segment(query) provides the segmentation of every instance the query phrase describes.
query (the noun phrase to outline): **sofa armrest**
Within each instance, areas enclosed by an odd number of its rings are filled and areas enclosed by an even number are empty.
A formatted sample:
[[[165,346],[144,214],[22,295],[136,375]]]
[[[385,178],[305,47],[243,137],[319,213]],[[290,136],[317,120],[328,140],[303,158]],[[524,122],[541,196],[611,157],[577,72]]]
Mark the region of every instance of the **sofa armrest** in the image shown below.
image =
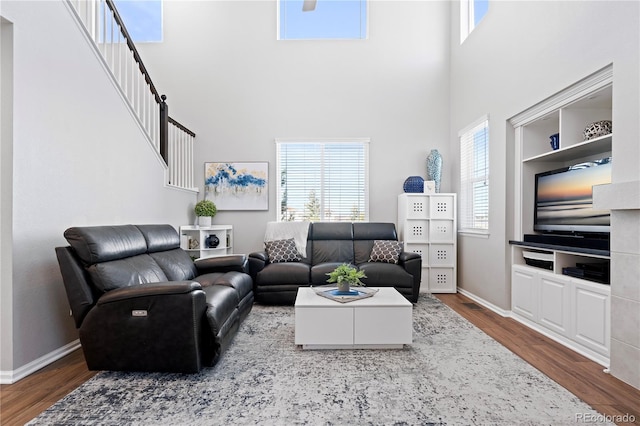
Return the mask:
[[[206,329],[205,314],[207,307],[206,296],[199,283],[187,281],[144,284],[113,290],[101,296],[96,305],[87,314],[80,328],[79,335],[89,370],[161,371],[170,372],[197,372],[207,363],[212,355],[206,353],[208,346],[207,337],[211,333]]]
[[[256,251],[258,252],[253,252],[249,254],[249,272],[255,284],[257,274],[264,269],[264,268],[269,262],[269,258],[266,251]]]
[[[233,254],[231,255],[217,256],[197,259],[194,262],[199,274],[202,274],[214,272],[229,272],[234,271],[248,273],[248,267],[247,256],[244,254]]]
[[[101,305],[135,298],[155,296],[172,295],[189,293],[193,291],[202,289],[200,283],[193,281],[175,281],[171,282],[166,282],[148,283],[116,289],[106,293],[99,298],[97,305]]]
[[[409,252],[401,252],[399,256],[399,262],[401,265],[408,261],[417,259],[421,259],[421,255],[417,253]]]
[[[421,282],[422,266],[422,258],[420,254],[409,252],[402,252],[399,257],[399,265],[403,267],[407,273],[413,276],[413,284],[411,301],[415,303],[418,299],[419,291]]]

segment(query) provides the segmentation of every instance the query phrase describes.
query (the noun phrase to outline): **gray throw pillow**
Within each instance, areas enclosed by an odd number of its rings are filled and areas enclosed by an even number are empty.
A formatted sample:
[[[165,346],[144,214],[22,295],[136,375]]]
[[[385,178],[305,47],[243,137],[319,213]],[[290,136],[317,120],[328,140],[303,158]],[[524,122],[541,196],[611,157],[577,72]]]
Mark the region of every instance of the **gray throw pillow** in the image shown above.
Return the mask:
[[[297,250],[294,239],[274,240],[265,242],[265,249],[271,263],[290,262],[297,262],[301,261],[301,257]]]
[[[399,256],[402,251],[402,243],[398,241],[388,240],[375,240],[371,253],[369,261],[372,262],[380,262],[397,264],[398,262]]]

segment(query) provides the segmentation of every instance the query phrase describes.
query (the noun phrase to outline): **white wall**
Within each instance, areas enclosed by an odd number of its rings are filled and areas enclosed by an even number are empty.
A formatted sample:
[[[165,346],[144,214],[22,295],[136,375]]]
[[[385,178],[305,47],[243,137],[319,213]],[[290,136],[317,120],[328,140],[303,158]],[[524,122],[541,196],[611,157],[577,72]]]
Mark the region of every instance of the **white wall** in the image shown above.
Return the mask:
[[[165,1],[164,6],[164,43],[139,45],[139,50],[154,79],[167,95],[172,116],[198,132],[195,153],[198,185],[202,188],[204,161],[268,161],[270,165],[270,199],[268,212],[219,212],[213,222],[235,225],[235,252],[248,252],[261,249],[266,222],[277,218],[274,138],[370,137],[371,189],[370,220],[396,222],[397,197],[407,176],[426,174],[425,160],[431,149],[438,148],[444,156],[443,192],[452,188],[448,114],[449,66],[448,62],[449,2],[377,1],[369,3],[369,40],[344,41],[276,41],[276,1]]]
[[[510,288],[509,277],[510,251],[507,241],[514,238],[513,224],[514,136],[507,122],[509,118],[613,62],[613,120],[615,128],[613,182],[638,181],[640,156],[639,128],[640,106],[640,4],[636,2],[615,1],[599,2],[582,1],[552,2],[526,1],[491,1],[486,17],[463,44],[459,46],[458,2],[453,5],[451,15],[451,139],[467,124],[483,114],[490,114],[490,166],[491,182],[490,205],[490,238],[484,239],[462,236],[459,240],[459,286],[504,310],[510,310]],[[617,328],[611,332],[618,343],[612,346],[612,373],[637,387],[640,383],[640,343],[637,332],[628,328],[624,337]],[[614,270],[612,274],[612,323],[624,323],[626,314],[618,308],[624,304],[626,312],[636,308],[634,322],[640,317],[640,280],[636,274],[633,283],[628,281],[632,274]],[[621,246],[615,237],[629,232],[615,227],[619,222],[615,213],[612,222],[612,266],[623,265],[613,254]],[[632,236],[638,246],[638,234]],[[624,355],[621,348],[625,344]]]
[[[2,318],[11,318],[10,330],[3,328],[0,370],[4,379],[19,376],[24,369],[56,350],[77,339],[53,247],[65,244],[62,234],[67,227],[85,225],[135,223],[170,223],[176,227],[192,219],[190,213],[196,198],[194,193],[164,188],[164,167],[138,127],[72,18],[64,2],[2,1],[0,15],[13,23],[13,141],[3,141],[2,186],[6,184],[4,163],[5,143],[13,150],[13,173],[9,176],[13,197],[7,201],[3,192],[3,214],[6,202],[11,204],[13,216],[12,234],[2,234],[2,265],[8,260],[13,270],[10,280],[2,279],[2,294],[12,293],[14,298],[1,301]]]

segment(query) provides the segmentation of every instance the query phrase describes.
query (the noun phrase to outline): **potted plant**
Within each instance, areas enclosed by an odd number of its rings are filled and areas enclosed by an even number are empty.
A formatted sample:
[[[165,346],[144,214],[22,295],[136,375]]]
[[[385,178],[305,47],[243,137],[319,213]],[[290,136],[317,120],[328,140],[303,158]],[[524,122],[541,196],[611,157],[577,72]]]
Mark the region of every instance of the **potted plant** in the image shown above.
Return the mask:
[[[216,215],[217,211],[216,204],[209,200],[202,200],[197,202],[194,208],[195,213],[198,218],[198,226],[211,226],[211,222],[212,218]]]
[[[350,290],[350,286],[360,286],[365,285],[359,280],[366,277],[365,273],[353,266],[344,263],[336,268],[331,272],[327,274],[329,276],[328,283],[337,283],[339,293],[348,293]]]

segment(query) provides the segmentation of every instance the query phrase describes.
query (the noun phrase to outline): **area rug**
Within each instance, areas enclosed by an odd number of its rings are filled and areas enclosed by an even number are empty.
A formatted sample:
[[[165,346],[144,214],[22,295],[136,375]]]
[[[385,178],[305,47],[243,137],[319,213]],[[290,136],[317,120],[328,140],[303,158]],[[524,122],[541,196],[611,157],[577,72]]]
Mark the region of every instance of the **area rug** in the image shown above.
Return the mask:
[[[403,349],[387,350],[330,350],[308,351],[294,345],[294,307],[255,306],[241,327],[231,346],[216,366],[194,375],[102,372],[58,402],[30,423],[35,425],[435,425],[571,425],[587,415],[598,416],[593,409],[485,334],[435,298],[422,295],[413,312],[413,344]]]

